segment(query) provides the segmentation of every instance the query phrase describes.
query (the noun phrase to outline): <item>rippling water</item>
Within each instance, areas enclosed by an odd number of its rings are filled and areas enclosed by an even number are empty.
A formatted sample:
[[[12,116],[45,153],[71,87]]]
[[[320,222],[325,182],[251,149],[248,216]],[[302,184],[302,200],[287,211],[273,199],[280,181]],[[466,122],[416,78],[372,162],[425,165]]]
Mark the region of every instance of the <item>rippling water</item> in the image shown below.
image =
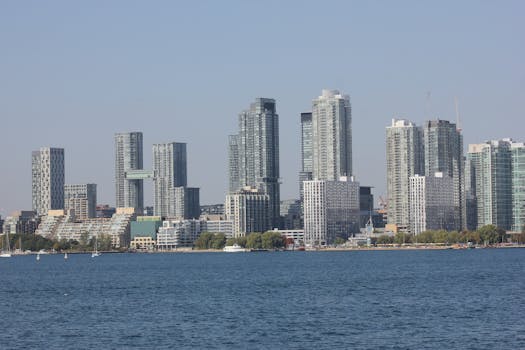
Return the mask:
[[[321,252],[158,254],[106,254],[94,259],[87,255],[70,255],[66,262],[61,255],[43,255],[38,263],[33,256],[21,256],[0,260],[0,329],[0,349],[63,348],[95,348],[99,349],[132,348],[179,349],[183,348],[232,349],[342,349],[525,349],[525,249],[484,249],[485,250]]]

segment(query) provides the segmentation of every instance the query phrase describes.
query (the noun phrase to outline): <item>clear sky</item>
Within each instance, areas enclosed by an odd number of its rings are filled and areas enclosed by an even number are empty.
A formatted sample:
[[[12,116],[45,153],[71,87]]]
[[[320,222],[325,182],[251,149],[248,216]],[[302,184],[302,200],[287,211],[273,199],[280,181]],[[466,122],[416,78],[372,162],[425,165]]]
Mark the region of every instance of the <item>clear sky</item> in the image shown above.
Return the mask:
[[[325,88],[336,89],[349,95],[352,103],[354,168],[356,177],[362,184],[375,186],[375,196],[386,195],[385,129],[393,117],[404,117],[419,123],[431,118],[455,120],[454,96],[458,98],[465,145],[508,136],[525,142],[525,1],[124,1],[43,1],[5,0],[0,3],[0,213],[4,216],[17,209],[31,209],[31,151],[43,146],[64,147],[66,156],[66,183],[97,183],[99,203],[114,205],[114,132],[143,131],[145,168],[151,168],[151,144],[162,142],[186,142],[188,153],[188,185],[201,188],[201,204],[222,203],[227,187],[227,135],[237,133],[237,115],[257,97],[275,98],[280,119],[281,199],[298,198],[298,172],[300,168],[300,113],[311,109],[311,101]],[[148,181],[145,196],[146,204],[153,204],[151,185]]]

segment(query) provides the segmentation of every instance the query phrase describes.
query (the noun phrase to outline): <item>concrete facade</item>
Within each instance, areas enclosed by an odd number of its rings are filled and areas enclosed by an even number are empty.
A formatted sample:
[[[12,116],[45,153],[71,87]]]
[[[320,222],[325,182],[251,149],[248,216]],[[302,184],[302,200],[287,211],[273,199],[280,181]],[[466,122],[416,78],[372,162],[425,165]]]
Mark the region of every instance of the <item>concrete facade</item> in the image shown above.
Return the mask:
[[[64,148],[41,147],[39,151],[32,151],[32,198],[33,210],[40,216],[46,215],[49,210],[60,209],[64,209],[64,185],[65,179]]]

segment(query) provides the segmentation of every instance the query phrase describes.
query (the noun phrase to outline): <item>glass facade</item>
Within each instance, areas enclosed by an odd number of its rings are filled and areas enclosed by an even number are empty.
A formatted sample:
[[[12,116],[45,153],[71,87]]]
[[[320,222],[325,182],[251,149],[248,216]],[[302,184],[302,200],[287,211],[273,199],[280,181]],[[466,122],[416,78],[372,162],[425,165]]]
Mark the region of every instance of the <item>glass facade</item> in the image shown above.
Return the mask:
[[[115,134],[115,174],[116,208],[130,207],[135,208],[136,212],[142,212],[144,207],[143,192],[143,179],[126,179],[126,172],[130,170],[143,170],[143,137],[142,132],[130,132],[128,133],[119,133]]]
[[[230,178],[230,194],[238,191],[245,187],[255,187],[269,196],[269,214],[271,227],[278,227],[280,218],[279,214],[280,200],[279,161],[279,121],[274,99],[258,98],[250,106],[249,110],[244,111],[239,114],[239,134],[229,138]],[[237,150],[234,149],[237,142]],[[238,187],[234,190],[236,183]]]
[[[475,226],[478,228],[485,225],[492,224],[507,230],[511,229],[513,211],[512,206],[511,153],[510,149],[512,141],[508,139],[497,141],[492,141],[482,144],[471,144],[467,154],[469,185],[469,192],[473,197],[477,211],[475,221],[469,218],[469,226]]]
[[[511,146],[512,168],[512,204],[513,214],[512,231],[521,232],[525,230],[525,143],[516,143]]]

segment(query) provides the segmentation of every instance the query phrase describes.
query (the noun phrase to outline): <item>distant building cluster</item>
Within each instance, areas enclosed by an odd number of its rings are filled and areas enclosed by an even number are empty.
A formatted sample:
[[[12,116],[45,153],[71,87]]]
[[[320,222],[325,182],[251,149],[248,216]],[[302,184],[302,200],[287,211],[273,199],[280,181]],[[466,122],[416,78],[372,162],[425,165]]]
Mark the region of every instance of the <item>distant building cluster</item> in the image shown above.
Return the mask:
[[[466,157],[463,148],[463,136],[457,124],[441,119],[425,121],[421,127],[406,119],[394,119],[386,129],[387,198],[379,198],[381,208],[375,210],[372,186],[361,186],[353,175],[352,118],[350,97],[336,90],[322,90],[321,95],[311,101],[311,111],[300,113],[301,169],[299,173],[299,199],[281,200],[280,191],[279,138],[279,119],[275,99],[259,97],[238,115],[238,131],[228,137],[228,190],[223,204],[200,206],[200,188],[188,186],[187,144],[178,142],[154,143],[152,149],[152,162],[150,170],[143,166],[143,132],[123,132],[114,134],[115,168],[115,207],[97,202],[97,187],[95,183],[65,184],[65,152],[63,148],[43,147],[32,153],[32,210],[16,212],[0,221],[0,231],[9,234],[38,234],[49,238],[78,240],[84,235],[91,237],[110,235],[113,247],[168,250],[192,246],[202,232],[220,233],[229,238],[243,237],[251,233],[272,230],[291,240],[308,247],[330,246],[341,240],[360,240],[365,232],[368,238],[378,227],[386,233],[406,232],[416,235],[428,230],[452,230],[475,229],[490,223],[506,230],[521,231],[525,225],[525,144],[508,139],[469,145]],[[144,206],[144,180],[153,183],[153,206]]]
[[[506,230],[521,231],[525,224],[525,155],[524,144],[515,142],[509,139],[469,145],[466,157],[464,156],[461,130],[456,124],[443,120],[426,121],[421,128],[407,120],[393,118],[391,126],[387,127],[386,138],[387,162],[388,222],[387,229],[395,232],[400,231],[408,232],[416,235],[426,230],[474,230],[485,225],[492,224]]]

